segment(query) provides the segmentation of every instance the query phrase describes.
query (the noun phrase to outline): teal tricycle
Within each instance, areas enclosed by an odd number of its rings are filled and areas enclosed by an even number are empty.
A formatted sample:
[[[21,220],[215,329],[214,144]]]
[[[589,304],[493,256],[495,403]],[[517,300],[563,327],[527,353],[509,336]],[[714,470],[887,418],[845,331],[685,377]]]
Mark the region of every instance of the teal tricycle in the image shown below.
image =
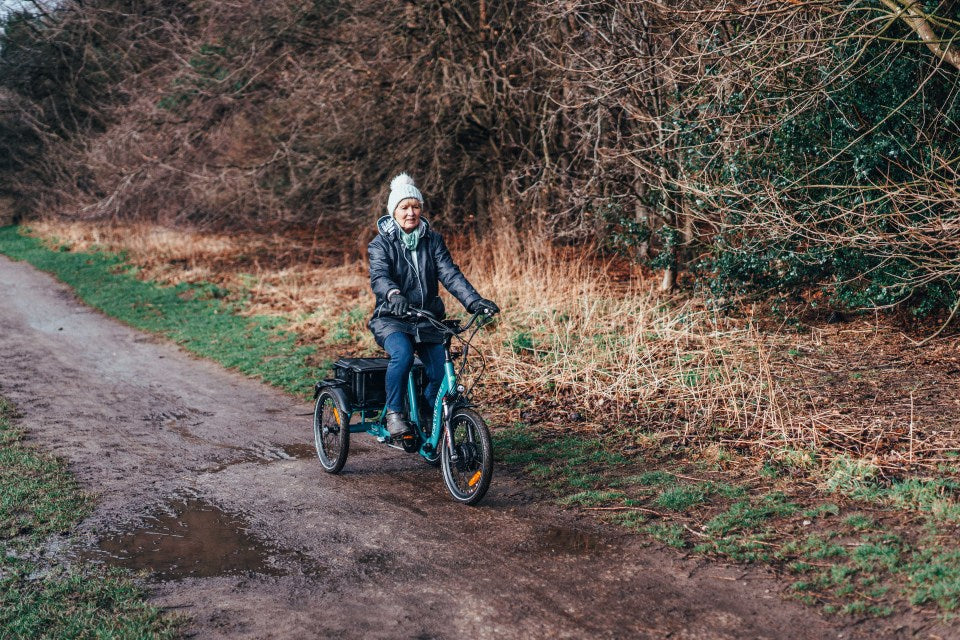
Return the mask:
[[[421,409],[419,400],[427,381],[423,365],[416,360],[407,382],[407,414],[413,427],[412,433],[392,439],[385,426],[385,375],[389,358],[341,358],[334,365],[334,378],[318,382],[315,387],[314,434],[317,454],[323,469],[332,474],[340,473],[346,463],[351,433],[368,433],[379,442],[409,453],[417,453],[429,464],[441,467],[443,479],[450,494],[457,502],[473,505],[481,500],[489,487],[493,471],[491,438],[485,421],[473,408],[470,398],[473,385],[468,388],[461,382],[470,356],[479,361],[479,369],[471,376],[475,384],[484,371],[484,358],[478,353],[471,353],[471,344],[479,329],[489,323],[491,315],[482,311],[474,314],[465,325],[453,319],[439,320],[425,309],[411,309],[409,316],[411,320],[426,320],[443,334],[445,351],[444,377],[433,403],[432,411]],[[456,339],[461,347],[459,355],[451,353],[451,344]],[[455,356],[460,358],[459,368],[454,367]]]

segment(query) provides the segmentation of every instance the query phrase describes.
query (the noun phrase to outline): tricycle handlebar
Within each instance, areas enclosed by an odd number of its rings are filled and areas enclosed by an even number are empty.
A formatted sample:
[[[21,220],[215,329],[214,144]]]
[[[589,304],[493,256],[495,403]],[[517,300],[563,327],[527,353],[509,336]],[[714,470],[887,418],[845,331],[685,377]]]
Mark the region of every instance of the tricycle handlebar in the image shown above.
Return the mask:
[[[418,318],[425,319],[438,329],[445,333],[456,335],[466,332],[480,317],[485,316],[491,319],[494,314],[487,309],[481,309],[473,313],[469,321],[465,325],[453,327],[441,321],[431,312],[427,310],[419,308],[411,307],[405,315],[409,318]]]

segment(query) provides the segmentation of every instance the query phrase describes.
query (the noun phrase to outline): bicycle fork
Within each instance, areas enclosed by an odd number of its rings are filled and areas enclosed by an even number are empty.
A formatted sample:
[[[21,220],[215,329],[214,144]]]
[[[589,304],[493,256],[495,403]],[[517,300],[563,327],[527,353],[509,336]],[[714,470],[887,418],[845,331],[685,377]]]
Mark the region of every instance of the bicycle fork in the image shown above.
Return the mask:
[[[452,393],[456,388],[457,381],[455,371],[450,357],[449,346],[446,350],[446,357],[444,365],[445,373],[445,378],[440,390],[442,418],[442,425],[446,439],[447,445],[451,460],[457,460],[458,458],[453,442],[453,438],[452,425],[453,397]]]
[[[443,424],[444,432],[446,437],[447,447],[450,454],[451,461],[456,461],[458,456],[453,444],[453,435],[451,421],[452,415],[451,403],[446,396],[442,401],[443,419]]]

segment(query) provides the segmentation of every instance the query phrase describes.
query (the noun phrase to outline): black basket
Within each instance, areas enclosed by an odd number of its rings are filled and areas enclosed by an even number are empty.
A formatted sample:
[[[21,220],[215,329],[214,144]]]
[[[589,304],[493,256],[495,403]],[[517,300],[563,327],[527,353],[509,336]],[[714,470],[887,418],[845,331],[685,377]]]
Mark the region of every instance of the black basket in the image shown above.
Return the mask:
[[[386,401],[385,382],[385,376],[389,358],[341,358],[333,364],[334,377],[342,382],[351,404],[351,410],[382,409]],[[425,368],[418,358],[414,361],[414,380],[418,390],[422,390],[425,379]],[[404,388],[404,399],[407,393]]]

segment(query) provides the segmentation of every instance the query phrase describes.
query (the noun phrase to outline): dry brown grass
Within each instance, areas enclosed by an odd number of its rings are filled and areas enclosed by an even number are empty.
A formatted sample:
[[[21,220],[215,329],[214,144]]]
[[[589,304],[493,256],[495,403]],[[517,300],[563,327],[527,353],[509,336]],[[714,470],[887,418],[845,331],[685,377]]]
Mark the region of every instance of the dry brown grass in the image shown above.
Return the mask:
[[[604,264],[556,247],[531,235],[523,237],[505,233],[482,243],[459,241],[453,249],[470,281],[485,295],[494,299],[504,308],[497,330],[481,334],[479,345],[489,358],[487,393],[514,404],[553,407],[539,417],[548,423],[574,411],[587,418],[581,428],[629,430],[639,426],[662,437],[670,435],[708,446],[719,432],[728,441],[771,443],[796,438],[799,430],[770,369],[768,347],[757,332],[734,325],[688,300],[666,300],[654,292],[655,283],[634,272],[613,280]],[[146,277],[168,283],[205,280],[250,293],[246,313],[285,316],[306,341],[361,352],[376,352],[364,326],[373,304],[363,260],[329,265],[303,261],[310,248],[289,238],[257,235],[221,235],[170,229],[144,224],[103,227],[78,222],[47,221],[33,226],[36,233],[86,250],[95,246],[126,253]],[[448,308],[458,309],[460,305],[448,298]]]
[[[537,398],[549,397],[562,407],[586,416],[593,426],[607,430],[628,426],[707,445],[719,433],[737,434],[731,438],[762,442],[792,435],[794,420],[783,395],[770,371],[768,347],[757,333],[720,317],[690,299],[665,299],[655,291],[657,283],[636,273],[614,282],[604,265],[583,256],[575,257],[533,237],[520,238],[506,234],[466,254],[464,269],[479,290],[492,293],[505,309],[497,334],[484,336],[497,380],[519,395]]]
[[[922,373],[930,382],[920,386],[902,370],[912,365],[878,327],[823,329],[802,335],[756,330],[749,322],[717,315],[692,298],[665,298],[654,291],[657,283],[620,266],[616,270],[581,251],[560,249],[536,237],[503,233],[484,241],[452,240],[454,254],[473,285],[504,308],[496,330],[481,332],[478,344],[488,361],[484,398],[485,406],[500,407],[500,420],[538,421],[549,428],[570,429],[572,414],[583,416],[576,429],[619,434],[628,442],[650,445],[681,442],[710,458],[731,450],[788,458],[800,451],[815,451],[824,462],[841,453],[865,458],[884,468],[937,464],[958,447],[958,436],[938,403],[946,389],[934,370]],[[35,233],[81,249],[96,247],[125,252],[145,277],[167,283],[208,280],[235,292],[246,313],[283,316],[304,341],[320,346],[323,355],[378,353],[365,325],[373,305],[365,262],[338,247],[323,249],[309,237],[197,233],[143,224],[108,227],[48,220],[33,226]],[[956,369],[957,357],[927,350],[924,358]],[[447,297],[448,309],[459,310],[459,304]]]

